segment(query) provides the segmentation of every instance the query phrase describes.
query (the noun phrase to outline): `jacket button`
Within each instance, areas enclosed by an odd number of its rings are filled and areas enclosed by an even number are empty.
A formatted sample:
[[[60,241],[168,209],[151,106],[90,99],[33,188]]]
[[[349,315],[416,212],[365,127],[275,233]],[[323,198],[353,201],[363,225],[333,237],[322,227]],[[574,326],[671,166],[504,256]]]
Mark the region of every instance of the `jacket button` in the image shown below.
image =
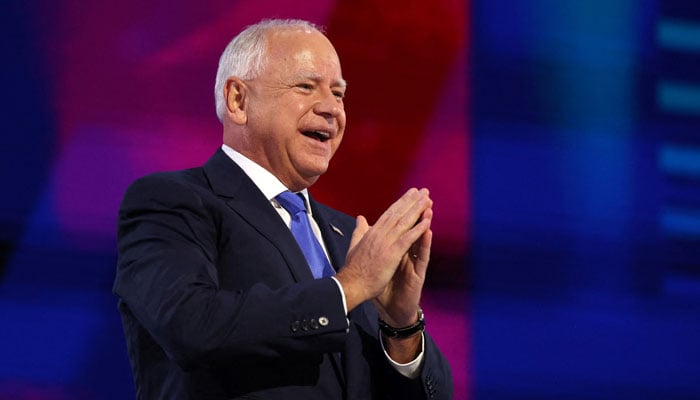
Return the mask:
[[[304,331],[308,331],[309,327],[309,321],[307,319],[303,319],[301,323],[301,329]]]
[[[318,318],[318,324],[319,322],[320,326],[324,326],[324,327],[328,325],[329,323],[328,317],[322,316]]]
[[[292,323],[290,327],[292,332],[296,332],[298,331],[300,326],[300,322],[297,320]]]
[[[319,324],[317,320],[318,319],[311,319],[310,322],[310,327],[315,330],[319,329]]]

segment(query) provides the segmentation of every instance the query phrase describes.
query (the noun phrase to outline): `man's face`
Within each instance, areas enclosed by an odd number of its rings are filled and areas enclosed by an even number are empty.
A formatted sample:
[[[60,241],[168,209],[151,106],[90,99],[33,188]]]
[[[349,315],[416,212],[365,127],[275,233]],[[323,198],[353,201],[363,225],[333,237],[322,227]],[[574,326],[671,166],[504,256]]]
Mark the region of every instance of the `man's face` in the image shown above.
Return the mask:
[[[327,169],[330,161],[341,142],[345,127],[346,119],[343,102],[345,86],[338,57],[333,47],[326,37],[318,32],[306,32],[299,30],[282,30],[268,36],[268,49],[266,62],[260,75],[246,82],[249,91],[247,99],[247,156],[270,171],[288,187],[296,191],[311,186]]]

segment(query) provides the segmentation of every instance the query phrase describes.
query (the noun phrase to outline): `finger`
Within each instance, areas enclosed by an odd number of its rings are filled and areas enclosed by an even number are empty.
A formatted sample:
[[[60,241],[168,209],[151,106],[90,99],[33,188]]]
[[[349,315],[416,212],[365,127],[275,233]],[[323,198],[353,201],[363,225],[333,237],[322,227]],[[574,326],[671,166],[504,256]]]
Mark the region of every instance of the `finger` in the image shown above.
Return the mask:
[[[406,232],[401,235],[398,239],[395,244],[398,248],[396,250],[402,253],[407,253],[411,248],[419,239],[426,231],[430,229],[431,221],[430,219],[421,219],[418,223]]]
[[[365,217],[359,214],[356,219],[356,226],[352,234],[349,249],[353,249],[357,244],[363,238],[365,234],[369,229],[369,226]]]
[[[432,204],[430,205],[432,206],[424,210],[422,216],[421,214],[421,219],[427,219],[432,220],[433,215]]]
[[[432,242],[432,232],[429,228],[419,239],[417,243],[418,247],[416,252],[417,256],[415,264],[415,271],[419,276],[424,277],[427,271],[427,268],[429,263],[431,246]]]
[[[422,219],[426,217],[428,218],[432,218],[432,214],[426,214],[427,210],[431,209],[433,204],[432,200],[429,196],[429,192],[427,189],[423,188],[413,195],[413,203],[411,203],[409,208],[406,210],[407,220],[411,227],[416,224]]]
[[[414,242],[409,250],[409,254],[410,254],[412,259],[417,259],[421,254],[421,244],[422,236],[415,242]],[[430,207],[423,212],[421,216],[421,220],[426,220],[432,223],[433,211]]]
[[[415,195],[419,192],[416,188],[411,188],[400,197],[393,203],[389,207],[379,218],[374,225],[383,225],[387,223],[387,220],[390,220],[396,216],[404,214],[405,212],[412,204],[416,199]]]
[[[413,188],[410,189],[384,212],[375,225],[378,229],[383,231],[399,229],[396,233],[400,234],[413,227],[420,218],[424,211],[432,206],[432,201],[429,197],[429,193],[427,189],[418,190]]]

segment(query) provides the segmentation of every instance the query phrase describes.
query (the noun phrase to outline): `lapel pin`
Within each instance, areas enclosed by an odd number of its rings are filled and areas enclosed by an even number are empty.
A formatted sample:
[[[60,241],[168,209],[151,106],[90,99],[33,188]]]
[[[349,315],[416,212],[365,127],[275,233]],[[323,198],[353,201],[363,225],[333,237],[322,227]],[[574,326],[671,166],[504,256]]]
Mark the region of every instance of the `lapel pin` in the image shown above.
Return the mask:
[[[341,236],[345,237],[344,236],[343,232],[337,227],[332,224],[329,224],[333,231]]]

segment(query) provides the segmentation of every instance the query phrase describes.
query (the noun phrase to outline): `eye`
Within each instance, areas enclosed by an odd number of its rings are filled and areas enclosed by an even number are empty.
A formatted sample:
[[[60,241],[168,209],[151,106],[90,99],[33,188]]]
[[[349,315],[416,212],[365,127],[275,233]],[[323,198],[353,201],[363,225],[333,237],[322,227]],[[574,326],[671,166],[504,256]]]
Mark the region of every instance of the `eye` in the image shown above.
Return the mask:
[[[301,89],[305,91],[309,91],[314,89],[314,85],[310,83],[299,83],[301,84],[297,84],[296,87]]]
[[[335,90],[333,91],[333,95],[337,98],[341,100],[344,99],[345,95],[345,93],[343,91]]]

